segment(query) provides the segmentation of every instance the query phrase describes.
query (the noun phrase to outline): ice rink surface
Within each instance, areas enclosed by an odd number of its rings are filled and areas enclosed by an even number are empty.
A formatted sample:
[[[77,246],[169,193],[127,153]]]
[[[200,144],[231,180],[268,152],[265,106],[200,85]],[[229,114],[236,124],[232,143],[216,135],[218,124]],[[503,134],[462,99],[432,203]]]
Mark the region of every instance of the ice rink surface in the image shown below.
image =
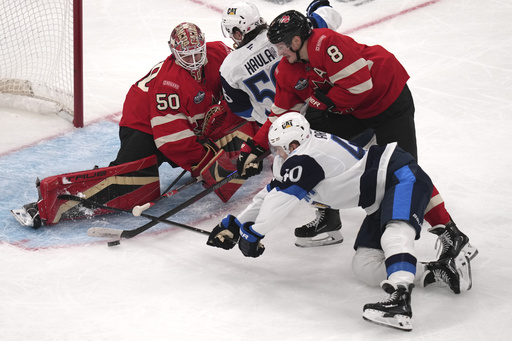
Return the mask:
[[[256,259],[246,259],[237,249],[226,251],[205,246],[206,236],[181,229],[158,225],[146,233],[109,248],[105,241],[85,236],[88,228],[94,225],[131,229],[146,223],[144,219],[118,214],[33,230],[21,227],[8,212],[37,198],[34,179],[106,165],[117,155],[117,123],[127,89],[169,54],[167,43],[172,28],[182,21],[196,22],[206,33],[207,40],[222,40],[231,45],[220,31],[220,12],[228,2],[217,0],[128,0],[122,1],[84,0],[85,129],[76,129],[60,117],[0,108],[0,320],[1,340],[409,340],[509,340],[512,329],[509,312],[512,305],[512,261],[507,252],[512,244],[512,191],[511,170],[512,92],[512,3],[502,0],[477,1],[433,0],[332,0],[331,5],[342,13],[343,23],[339,31],[369,45],[380,44],[395,54],[410,73],[409,85],[415,100],[420,165],[432,176],[453,218],[481,253],[472,261],[473,289],[458,295],[442,287],[415,288],[412,299],[414,331],[407,333],[369,324],[361,318],[363,305],[383,298],[382,290],[359,283],[351,273],[352,245],[364,212],[352,210],[342,212],[344,243],[331,247],[300,249],[294,246],[293,228],[307,222],[314,214],[306,209],[265,237],[266,254]],[[227,205],[211,195],[172,218],[210,231],[226,212],[238,213],[268,178],[268,173],[252,179]],[[283,5],[263,0],[253,0],[268,22],[287,9],[305,10],[310,0],[283,1]],[[435,260],[434,236],[425,231],[416,245],[419,260]],[[200,189],[196,188],[163,202],[147,212],[156,215],[182,202]],[[162,187],[166,187],[180,171],[162,167]]]

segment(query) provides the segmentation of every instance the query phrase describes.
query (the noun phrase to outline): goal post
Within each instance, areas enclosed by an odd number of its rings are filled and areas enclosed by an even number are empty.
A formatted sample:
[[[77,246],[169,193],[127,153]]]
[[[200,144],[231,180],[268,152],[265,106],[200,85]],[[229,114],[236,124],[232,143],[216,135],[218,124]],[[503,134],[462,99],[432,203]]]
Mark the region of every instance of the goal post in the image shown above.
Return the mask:
[[[82,0],[56,0],[34,1],[0,0],[0,105],[7,106],[44,114],[55,113],[73,122],[75,127],[83,127],[83,77]]]

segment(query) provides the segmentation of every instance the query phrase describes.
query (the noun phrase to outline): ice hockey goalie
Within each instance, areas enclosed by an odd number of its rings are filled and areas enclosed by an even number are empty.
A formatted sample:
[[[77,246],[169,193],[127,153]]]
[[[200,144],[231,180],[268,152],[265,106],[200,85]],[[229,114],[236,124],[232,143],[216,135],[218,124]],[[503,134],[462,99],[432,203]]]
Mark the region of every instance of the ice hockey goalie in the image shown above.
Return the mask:
[[[64,174],[48,177],[36,183],[40,197],[37,202],[24,205],[22,209],[10,210],[15,218],[23,225],[36,229],[43,225],[52,225],[64,220],[90,217],[111,212],[104,209],[93,209],[83,206],[79,201],[62,199],[58,196],[64,194],[71,195],[91,201],[100,205],[128,210],[137,205],[146,203],[160,197],[160,187],[157,162],[156,156],[151,156],[143,159],[111,167],[97,168],[90,170]]]

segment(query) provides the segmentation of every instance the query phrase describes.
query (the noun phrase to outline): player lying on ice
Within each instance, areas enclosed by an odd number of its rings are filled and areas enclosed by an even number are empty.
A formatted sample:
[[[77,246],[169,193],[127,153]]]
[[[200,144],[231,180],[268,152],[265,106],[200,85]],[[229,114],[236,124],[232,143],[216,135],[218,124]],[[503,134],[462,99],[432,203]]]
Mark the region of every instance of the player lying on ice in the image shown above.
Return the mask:
[[[192,177],[201,179],[207,188],[236,170],[234,163],[239,153],[241,144],[254,134],[258,127],[254,122],[249,122],[232,113],[223,98],[219,70],[222,63],[232,50],[220,41],[207,42],[200,28],[192,23],[181,23],[173,29],[168,43],[172,53],[163,61],[154,66],[149,73],[130,88],[124,103],[119,133],[121,144],[117,157],[108,167],[50,177],[42,180],[37,186],[40,193],[38,202],[25,205],[23,209],[11,211],[23,225],[39,228],[41,224],[52,225],[63,219],[71,219],[104,213],[109,211],[86,209],[79,201],[58,199],[59,194],[69,194],[81,197],[102,205],[124,209],[130,209],[158,198],[160,194],[158,167],[164,162],[191,172]],[[243,179],[236,179],[214,191],[226,203],[243,183]]]
[[[470,260],[464,252],[467,241],[460,239],[454,244],[450,245],[438,261],[418,264],[414,249],[415,240],[419,238],[425,210],[430,200],[433,187],[431,180],[410,154],[405,152],[394,143],[383,146],[372,146],[366,150],[334,135],[310,129],[308,121],[299,113],[287,113],[276,119],[269,129],[269,143],[276,151],[273,167],[273,179],[270,184],[255,196],[252,203],[237,217],[229,215],[211,231],[207,244],[224,249],[231,249],[238,243],[239,248],[246,257],[258,257],[266,250],[260,241],[276,226],[280,226],[287,217],[300,207],[301,201],[318,206],[338,209],[362,207],[367,213],[355,243],[356,255],[353,262],[354,272],[358,278],[371,285],[381,276],[381,287],[390,295],[386,301],[364,305],[363,319],[371,322],[407,331],[412,330],[411,293],[416,279],[422,287],[437,281],[446,283],[456,294],[471,288]]]

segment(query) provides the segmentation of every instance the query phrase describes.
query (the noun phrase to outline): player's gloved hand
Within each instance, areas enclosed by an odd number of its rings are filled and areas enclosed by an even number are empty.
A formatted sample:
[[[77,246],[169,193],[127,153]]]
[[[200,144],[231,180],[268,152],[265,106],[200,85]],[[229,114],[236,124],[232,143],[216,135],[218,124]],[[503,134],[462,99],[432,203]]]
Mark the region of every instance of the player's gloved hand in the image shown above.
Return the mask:
[[[250,177],[261,173],[263,166],[262,160],[258,161],[254,160],[266,152],[266,149],[254,143],[252,139],[249,139],[242,145],[240,154],[237,161],[237,170],[242,179],[247,179]]]
[[[328,123],[327,118],[328,114],[333,112],[336,108],[336,107],[332,100],[324,93],[317,89],[314,95],[311,96],[309,100],[305,115],[305,119],[306,118],[310,124],[312,129],[317,130],[326,130]]]
[[[306,10],[306,16],[307,18],[310,22],[313,28],[326,27],[327,27],[325,22],[318,14],[314,14],[314,13],[318,8],[326,6],[330,6],[330,4],[328,0],[313,0],[309,5]],[[319,19],[320,23],[319,23],[317,19]]]
[[[236,218],[236,217],[232,215],[228,215],[213,229],[209,236],[207,241],[207,245],[221,248],[227,250],[232,249],[236,244],[240,236],[240,224]]]
[[[265,237],[252,230],[253,222],[248,222],[244,223],[240,229],[240,238],[238,243],[240,251],[247,257],[251,257],[255,258],[260,256],[264,252],[265,248],[263,244],[259,241]]]
[[[313,0],[308,6],[306,10],[306,15],[309,16],[319,8],[322,7],[326,6],[330,6],[330,4],[328,0]]]
[[[227,115],[227,111],[225,107],[221,104],[214,104],[208,108],[203,122],[202,133],[203,137],[208,138],[215,140],[223,136],[223,132],[222,127]]]

